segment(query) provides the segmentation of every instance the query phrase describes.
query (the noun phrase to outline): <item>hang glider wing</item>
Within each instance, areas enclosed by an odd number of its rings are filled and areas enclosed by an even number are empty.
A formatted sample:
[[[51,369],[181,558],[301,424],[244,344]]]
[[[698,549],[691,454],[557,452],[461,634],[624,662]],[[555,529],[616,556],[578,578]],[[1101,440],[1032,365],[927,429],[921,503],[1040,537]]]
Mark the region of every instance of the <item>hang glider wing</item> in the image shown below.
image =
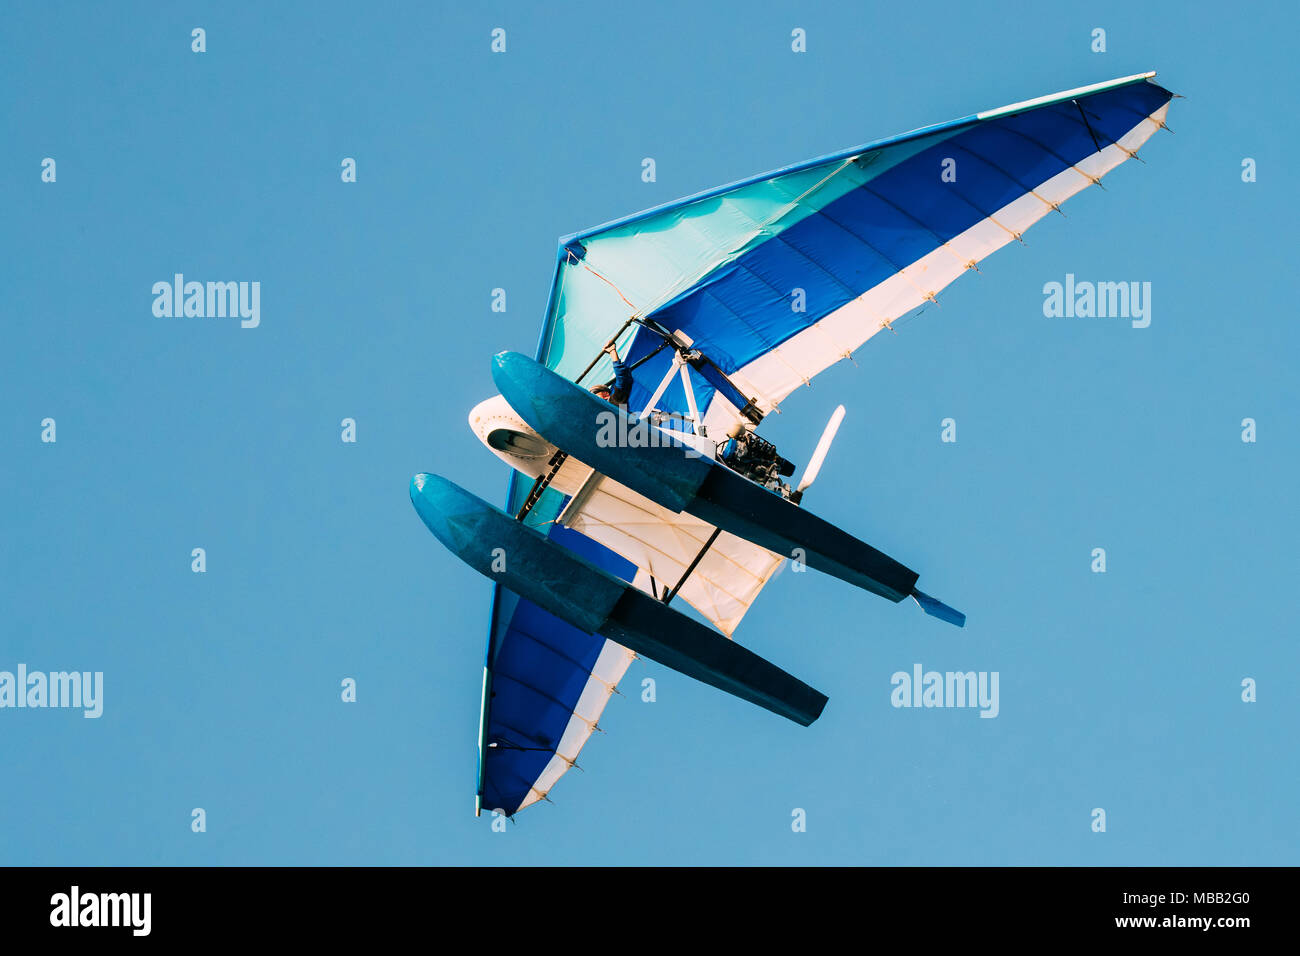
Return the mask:
[[[820,158],[673,203],[563,239],[539,358],[560,373],[575,378],[631,315],[688,336],[763,413],[896,320],[933,300],[948,284],[1126,160],[1162,125],[1173,94],[1152,82],[1148,73],[1003,107]],[[714,393],[713,383],[699,376],[694,389],[707,423],[720,431],[737,418],[736,404]],[[667,367],[671,352],[661,352],[639,369],[631,405],[638,408]],[[662,339],[633,323],[622,330],[623,351],[634,361],[645,359]],[[686,411],[680,385],[665,394],[676,410]],[[589,375],[592,380],[608,377],[603,359]]]
[[[544,798],[553,784],[572,767],[635,654],[600,635],[590,635],[498,585],[494,589],[491,630],[484,674],[478,788],[476,810],[500,811],[508,816]],[[630,581],[636,575],[632,563],[590,539],[555,522],[566,500],[557,492],[549,489],[528,515],[527,522],[606,571]],[[512,476],[510,511],[521,505],[528,488]]]
[[[538,357],[546,366],[584,385],[610,379],[610,365],[600,350],[613,339],[638,370],[630,405],[640,410],[669,369],[673,351],[662,348],[664,333],[679,333],[709,360],[688,373],[705,422],[718,435],[748,408],[759,416],[883,329],[933,300],[947,285],[1129,158],[1163,123],[1172,96],[1147,73],[1007,106],[822,157],[684,199],[562,239]],[[544,797],[576,759],[634,654],[599,635],[587,635],[498,586],[486,659],[477,804],[511,815]],[[595,564],[647,590],[674,585],[713,529],[693,519],[655,513],[654,506],[618,485],[599,483],[563,517],[571,496],[549,488],[525,519]],[[775,554],[719,535],[679,592],[728,635],[777,566]],[[681,382],[670,382],[656,407],[686,414],[690,408]],[[516,511],[528,490],[515,473],[509,502]]]

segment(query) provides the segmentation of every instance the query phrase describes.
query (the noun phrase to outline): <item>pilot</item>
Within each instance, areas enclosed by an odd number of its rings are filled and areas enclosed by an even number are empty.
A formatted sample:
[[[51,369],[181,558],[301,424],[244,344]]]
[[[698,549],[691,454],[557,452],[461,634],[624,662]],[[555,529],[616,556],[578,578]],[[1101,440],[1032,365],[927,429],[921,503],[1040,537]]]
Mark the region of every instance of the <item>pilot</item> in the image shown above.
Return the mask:
[[[589,390],[599,397],[616,405],[625,406],[630,396],[633,380],[631,372],[619,357],[615,343],[612,343],[602,351],[611,356],[615,376],[612,389],[602,383],[593,387]]]

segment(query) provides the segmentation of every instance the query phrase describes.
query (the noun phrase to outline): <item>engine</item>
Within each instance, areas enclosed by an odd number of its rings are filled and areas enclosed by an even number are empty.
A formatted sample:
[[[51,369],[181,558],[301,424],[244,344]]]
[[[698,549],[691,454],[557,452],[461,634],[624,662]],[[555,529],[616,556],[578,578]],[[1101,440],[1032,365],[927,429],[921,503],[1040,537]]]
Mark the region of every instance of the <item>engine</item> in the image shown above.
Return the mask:
[[[795,467],[793,463],[779,455],[774,445],[765,439],[737,425],[729,434],[729,438],[720,457],[722,461],[734,470],[753,481],[787,498],[791,498],[793,493],[788,485],[780,479],[794,475]]]

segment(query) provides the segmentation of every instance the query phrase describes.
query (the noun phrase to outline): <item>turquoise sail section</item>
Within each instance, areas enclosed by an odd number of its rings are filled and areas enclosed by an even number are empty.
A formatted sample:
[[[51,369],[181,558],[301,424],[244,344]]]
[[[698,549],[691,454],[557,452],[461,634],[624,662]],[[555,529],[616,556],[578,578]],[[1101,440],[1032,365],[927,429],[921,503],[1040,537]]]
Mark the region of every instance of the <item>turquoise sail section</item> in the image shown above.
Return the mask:
[[[539,355],[543,364],[565,377],[576,380],[632,313],[643,316],[694,286],[711,272],[773,238],[900,163],[961,130],[973,117],[887,147],[846,151],[701,194],[563,239]],[[609,378],[609,359],[602,358],[589,377],[592,382]],[[620,341],[625,345],[635,331],[630,327]]]

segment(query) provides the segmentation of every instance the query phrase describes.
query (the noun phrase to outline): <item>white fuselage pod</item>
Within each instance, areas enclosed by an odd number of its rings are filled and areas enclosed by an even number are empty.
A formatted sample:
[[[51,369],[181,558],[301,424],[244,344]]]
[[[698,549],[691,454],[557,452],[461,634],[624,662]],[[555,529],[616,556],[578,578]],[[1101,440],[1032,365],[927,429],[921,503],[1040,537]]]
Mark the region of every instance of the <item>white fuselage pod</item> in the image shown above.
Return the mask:
[[[494,454],[516,470],[535,478],[549,470],[549,463],[558,448],[545,440],[516,413],[503,396],[497,395],[476,405],[469,414],[469,423],[474,433]]]

